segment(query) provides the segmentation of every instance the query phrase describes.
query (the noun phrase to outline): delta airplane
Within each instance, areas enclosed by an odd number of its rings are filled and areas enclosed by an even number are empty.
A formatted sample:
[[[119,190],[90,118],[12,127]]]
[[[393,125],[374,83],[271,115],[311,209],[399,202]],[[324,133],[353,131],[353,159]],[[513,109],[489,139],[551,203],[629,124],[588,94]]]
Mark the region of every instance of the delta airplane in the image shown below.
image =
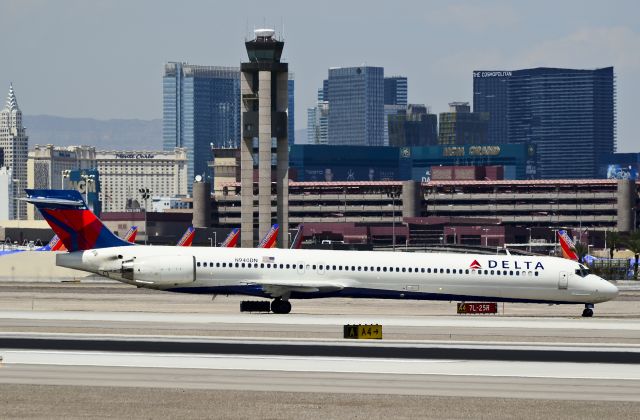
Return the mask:
[[[521,302],[555,304],[584,304],[584,317],[592,317],[594,305],[617,297],[618,289],[607,281],[590,273],[586,267],[576,262],[556,257],[435,253],[409,253],[243,248],[155,246],[135,246],[115,236],[88,208],[78,192],[70,190],[29,190],[26,200],[36,206],[70,252],[56,255],[56,265],[90,272],[139,287],[184,293],[248,295],[272,299],[271,310],[275,313],[290,313],[292,299],[335,297],[394,299]]]

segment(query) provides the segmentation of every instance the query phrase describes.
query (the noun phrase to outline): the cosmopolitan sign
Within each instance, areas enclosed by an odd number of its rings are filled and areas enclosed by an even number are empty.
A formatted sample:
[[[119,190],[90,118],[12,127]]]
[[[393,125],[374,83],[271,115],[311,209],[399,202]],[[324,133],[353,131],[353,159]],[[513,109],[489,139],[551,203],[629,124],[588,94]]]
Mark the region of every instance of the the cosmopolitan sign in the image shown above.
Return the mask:
[[[476,78],[497,77],[511,77],[513,72],[509,71],[476,71],[478,72],[473,72],[473,77]]]
[[[116,153],[115,156],[118,159],[152,159],[156,156],[154,154],[146,153]]]

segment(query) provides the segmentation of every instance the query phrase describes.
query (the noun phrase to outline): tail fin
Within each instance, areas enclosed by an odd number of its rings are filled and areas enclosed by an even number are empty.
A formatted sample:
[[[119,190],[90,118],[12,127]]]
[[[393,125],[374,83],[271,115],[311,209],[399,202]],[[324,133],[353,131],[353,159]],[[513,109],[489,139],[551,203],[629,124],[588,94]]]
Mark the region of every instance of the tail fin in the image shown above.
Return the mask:
[[[575,246],[573,242],[565,230],[559,230],[557,233],[558,237],[561,247],[564,258],[576,261],[578,261],[578,257],[575,251]]]
[[[226,239],[222,242],[220,246],[223,247],[227,247],[231,248],[236,247],[239,237],[240,228],[234,228],[229,234]]]
[[[276,242],[279,229],[279,228],[278,224],[274,224],[259,244],[257,248],[273,248],[276,246]]]
[[[298,230],[295,237],[290,245],[290,249],[300,249],[303,239],[303,224],[298,225]]]
[[[179,241],[178,240],[177,246],[183,246],[187,247],[191,246],[195,235],[195,230],[194,228],[190,226],[183,235]]]
[[[27,196],[26,201],[35,205],[47,222],[69,251],[73,251],[132,245],[113,234],[87,207],[79,192],[72,190],[46,190],[26,189]]]
[[[136,226],[131,226],[131,227],[127,233],[125,235],[123,239],[131,243],[135,243],[136,238],[138,230],[138,227]]]
[[[37,249],[37,251],[66,251],[66,249],[63,244],[58,235],[54,235],[48,244],[42,247]]]

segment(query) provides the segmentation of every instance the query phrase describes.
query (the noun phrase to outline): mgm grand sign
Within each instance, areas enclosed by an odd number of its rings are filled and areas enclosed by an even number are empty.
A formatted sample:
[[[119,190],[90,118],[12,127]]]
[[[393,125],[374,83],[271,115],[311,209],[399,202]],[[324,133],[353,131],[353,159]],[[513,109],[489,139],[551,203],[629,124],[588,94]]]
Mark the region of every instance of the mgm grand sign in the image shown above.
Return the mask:
[[[442,156],[449,157],[479,156],[496,156],[500,154],[501,150],[500,146],[495,145],[491,146],[457,146],[443,147],[442,152]]]

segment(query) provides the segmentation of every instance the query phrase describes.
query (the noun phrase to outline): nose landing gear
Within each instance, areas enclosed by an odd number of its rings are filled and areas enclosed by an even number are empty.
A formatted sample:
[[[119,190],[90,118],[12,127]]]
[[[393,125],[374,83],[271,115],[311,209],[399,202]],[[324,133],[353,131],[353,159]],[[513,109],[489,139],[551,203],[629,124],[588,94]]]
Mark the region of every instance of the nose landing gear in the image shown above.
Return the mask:
[[[280,314],[286,314],[290,313],[291,309],[291,305],[289,301],[287,300],[283,300],[280,298],[276,298],[271,304],[271,310],[273,313]]]
[[[592,317],[594,312],[593,310],[594,306],[593,304],[585,304],[585,308],[582,313],[582,317]]]

